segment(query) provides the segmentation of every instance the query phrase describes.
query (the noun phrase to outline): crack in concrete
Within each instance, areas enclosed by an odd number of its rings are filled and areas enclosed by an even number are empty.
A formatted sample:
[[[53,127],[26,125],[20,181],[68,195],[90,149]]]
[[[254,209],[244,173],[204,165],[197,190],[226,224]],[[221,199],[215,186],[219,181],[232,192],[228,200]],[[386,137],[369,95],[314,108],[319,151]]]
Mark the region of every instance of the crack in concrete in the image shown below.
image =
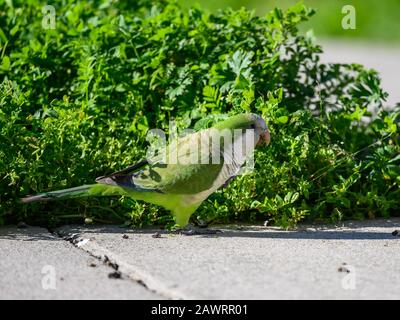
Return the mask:
[[[128,279],[140,285],[151,292],[156,294],[166,299],[178,300],[187,298],[180,293],[170,288],[165,287],[163,284],[156,280],[150,275],[144,272],[138,270],[133,266],[122,261],[118,262],[118,256],[104,248],[94,243],[94,239],[87,239],[76,233],[71,233],[60,231],[52,231],[48,230],[49,232],[62,239],[71,243],[73,246],[86,252],[91,256],[114,270],[114,271],[109,274],[109,279]],[[123,272],[121,269],[122,265]]]

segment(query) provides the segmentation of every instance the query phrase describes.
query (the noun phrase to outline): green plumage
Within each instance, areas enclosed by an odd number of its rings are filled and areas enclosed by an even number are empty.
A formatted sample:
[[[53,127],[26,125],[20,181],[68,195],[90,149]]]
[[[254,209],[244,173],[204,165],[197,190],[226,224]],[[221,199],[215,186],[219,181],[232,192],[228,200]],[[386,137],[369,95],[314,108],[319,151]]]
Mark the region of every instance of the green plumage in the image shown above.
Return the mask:
[[[172,212],[177,224],[183,227],[188,224],[190,216],[207,197],[219,188],[237,172],[242,164],[240,160],[232,164],[227,164],[222,148],[227,142],[223,140],[218,149],[211,144],[202,147],[201,143],[210,139],[220,139],[219,134],[223,131],[232,132],[236,129],[252,129],[267,130],[263,119],[253,114],[243,114],[230,117],[226,120],[216,124],[213,128],[203,130],[173,141],[162,150],[161,154],[168,155],[162,159],[158,155],[147,161],[142,161],[135,165],[107,176],[96,179],[97,183],[63,190],[48,192],[22,199],[24,203],[39,201],[57,200],[88,196],[100,196],[123,195],[150,203],[162,206]],[[255,131],[255,140],[258,141],[260,132]]]

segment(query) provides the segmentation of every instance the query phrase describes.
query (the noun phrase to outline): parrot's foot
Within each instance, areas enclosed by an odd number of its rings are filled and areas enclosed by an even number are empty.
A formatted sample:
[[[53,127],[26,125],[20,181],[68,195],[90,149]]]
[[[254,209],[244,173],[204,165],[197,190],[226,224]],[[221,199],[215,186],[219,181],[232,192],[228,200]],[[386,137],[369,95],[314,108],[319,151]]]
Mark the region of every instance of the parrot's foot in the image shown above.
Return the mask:
[[[199,228],[191,224],[188,225],[182,229],[175,230],[174,233],[190,236],[193,235],[215,235],[221,233],[222,233],[222,231],[217,229]]]

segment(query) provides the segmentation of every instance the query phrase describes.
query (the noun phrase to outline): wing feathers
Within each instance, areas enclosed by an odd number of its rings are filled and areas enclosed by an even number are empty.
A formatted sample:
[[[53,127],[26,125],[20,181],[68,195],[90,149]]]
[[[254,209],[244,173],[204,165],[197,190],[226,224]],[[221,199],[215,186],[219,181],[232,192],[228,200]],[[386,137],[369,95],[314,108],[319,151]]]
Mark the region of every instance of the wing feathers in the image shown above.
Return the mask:
[[[107,178],[111,178],[111,177],[124,175],[134,171],[143,167],[148,164],[148,161],[145,159],[138,162],[131,166],[125,168],[119,171],[114,172],[108,175],[104,176],[97,177],[95,181],[98,182],[103,181]]]

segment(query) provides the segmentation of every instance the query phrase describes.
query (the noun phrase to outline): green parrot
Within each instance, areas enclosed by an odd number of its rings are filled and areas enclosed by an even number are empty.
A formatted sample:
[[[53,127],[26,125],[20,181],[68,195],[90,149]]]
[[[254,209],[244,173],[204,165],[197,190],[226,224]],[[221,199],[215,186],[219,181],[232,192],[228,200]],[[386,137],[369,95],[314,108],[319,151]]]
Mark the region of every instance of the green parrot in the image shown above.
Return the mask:
[[[262,143],[268,144],[270,140],[270,134],[266,122],[258,115],[247,113],[232,116],[223,121],[216,123],[213,127],[201,130],[173,140],[156,154],[120,171],[96,179],[96,183],[62,190],[48,192],[20,199],[24,203],[92,196],[105,196],[124,195],[139,200],[158,205],[170,210],[178,227],[184,228],[189,222],[189,218],[206,198],[221,187],[226,186],[232,178],[236,176],[256,146]]]

